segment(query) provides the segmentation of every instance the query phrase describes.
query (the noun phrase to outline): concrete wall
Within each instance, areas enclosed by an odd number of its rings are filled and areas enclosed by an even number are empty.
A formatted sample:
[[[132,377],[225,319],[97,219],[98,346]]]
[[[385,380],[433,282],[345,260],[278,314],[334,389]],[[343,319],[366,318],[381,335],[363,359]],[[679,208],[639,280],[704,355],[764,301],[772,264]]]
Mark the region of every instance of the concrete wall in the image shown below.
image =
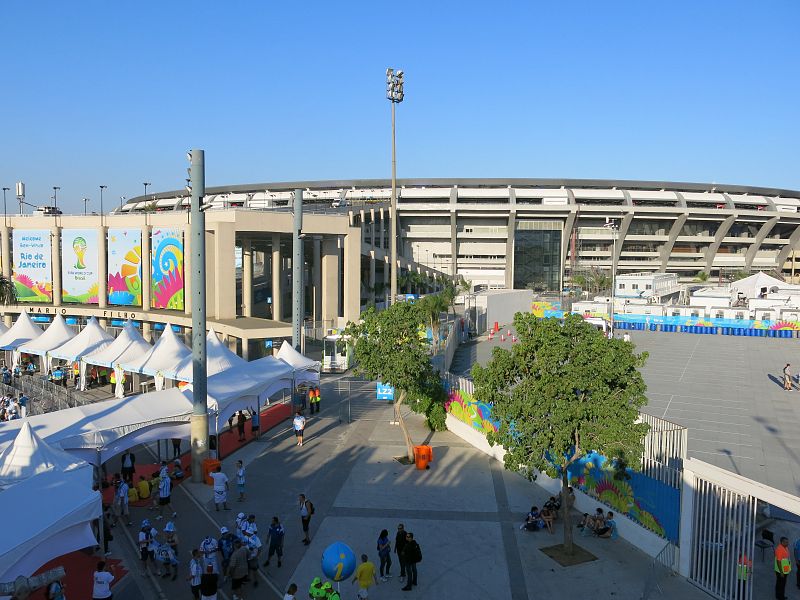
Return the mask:
[[[645,529],[625,516],[615,511],[615,518],[620,536],[650,556],[655,557],[664,547],[668,541]],[[487,455],[502,462],[506,450],[500,446],[490,446],[485,435],[449,414],[445,417],[448,430]],[[575,488],[576,503],[574,508],[581,512],[593,513],[598,506],[608,510],[606,505]],[[550,494],[555,495],[561,491],[561,482],[552,478],[540,472],[536,479],[536,483]]]
[[[499,291],[492,291],[476,295],[476,303],[478,307],[483,307],[486,313],[488,327],[492,327],[495,321],[501,325],[509,324],[513,321],[513,317],[517,312],[530,313],[533,299],[533,291],[529,290],[503,290]]]

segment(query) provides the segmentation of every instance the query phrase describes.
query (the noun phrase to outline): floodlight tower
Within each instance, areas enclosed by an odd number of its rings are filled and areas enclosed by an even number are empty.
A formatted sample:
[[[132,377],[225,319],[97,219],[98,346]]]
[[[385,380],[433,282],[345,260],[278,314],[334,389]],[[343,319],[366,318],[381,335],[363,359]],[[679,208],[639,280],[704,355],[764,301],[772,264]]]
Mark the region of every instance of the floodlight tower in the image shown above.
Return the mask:
[[[395,304],[397,296],[398,269],[397,260],[397,236],[398,228],[396,190],[396,169],[395,118],[395,105],[403,101],[404,93],[403,87],[404,83],[404,74],[402,70],[395,71],[390,67],[386,71],[386,83],[387,87],[386,94],[391,103],[392,141],[392,179],[390,213],[390,253],[391,265],[390,288],[390,304]]]

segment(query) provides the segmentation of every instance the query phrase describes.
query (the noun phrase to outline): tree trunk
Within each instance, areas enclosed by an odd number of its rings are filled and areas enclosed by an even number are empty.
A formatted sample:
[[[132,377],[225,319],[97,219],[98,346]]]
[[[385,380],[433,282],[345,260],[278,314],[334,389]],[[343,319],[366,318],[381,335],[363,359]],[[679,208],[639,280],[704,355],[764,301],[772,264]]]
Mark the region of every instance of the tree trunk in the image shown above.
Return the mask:
[[[571,525],[571,514],[572,504],[568,488],[569,487],[568,472],[565,466],[562,471],[562,503],[561,507],[562,511],[562,520],[564,529],[563,544],[565,553],[569,555],[573,554],[573,531]]]
[[[397,391],[397,397],[394,403],[394,409],[395,419],[399,425],[404,437],[407,451],[407,459],[413,463],[415,458],[414,453],[413,444],[401,411],[401,406],[405,401],[407,394],[405,390],[399,389]]]

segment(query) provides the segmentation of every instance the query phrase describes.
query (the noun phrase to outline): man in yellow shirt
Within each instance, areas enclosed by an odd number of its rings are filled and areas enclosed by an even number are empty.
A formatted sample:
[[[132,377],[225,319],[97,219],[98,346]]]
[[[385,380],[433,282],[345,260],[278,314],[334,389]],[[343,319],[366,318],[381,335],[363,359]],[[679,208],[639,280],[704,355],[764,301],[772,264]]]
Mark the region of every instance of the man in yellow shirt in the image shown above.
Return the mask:
[[[139,481],[136,486],[140,499],[145,499],[150,497],[150,485],[142,474]]]
[[[368,588],[374,584],[378,585],[376,574],[376,569],[374,564],[368,560],[368,556],[362,553],[361,557],[362,563],[357,567],[353,578],[352,583],[358,582],[359,588],[357,594],[359,599],[364,600],[368,598]]]

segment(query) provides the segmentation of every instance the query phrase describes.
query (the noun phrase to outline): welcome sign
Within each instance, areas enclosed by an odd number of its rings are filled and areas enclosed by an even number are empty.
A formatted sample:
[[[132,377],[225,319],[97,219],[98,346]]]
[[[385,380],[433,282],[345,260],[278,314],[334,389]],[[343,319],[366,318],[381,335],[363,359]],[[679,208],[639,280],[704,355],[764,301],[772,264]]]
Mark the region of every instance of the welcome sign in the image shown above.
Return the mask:
[[[19,300],[24,303],[33,302],[52,303],[52,254],[51,231],[47,229],[14,229],[13,234],[12,254],[13,262],[13,279]]]

